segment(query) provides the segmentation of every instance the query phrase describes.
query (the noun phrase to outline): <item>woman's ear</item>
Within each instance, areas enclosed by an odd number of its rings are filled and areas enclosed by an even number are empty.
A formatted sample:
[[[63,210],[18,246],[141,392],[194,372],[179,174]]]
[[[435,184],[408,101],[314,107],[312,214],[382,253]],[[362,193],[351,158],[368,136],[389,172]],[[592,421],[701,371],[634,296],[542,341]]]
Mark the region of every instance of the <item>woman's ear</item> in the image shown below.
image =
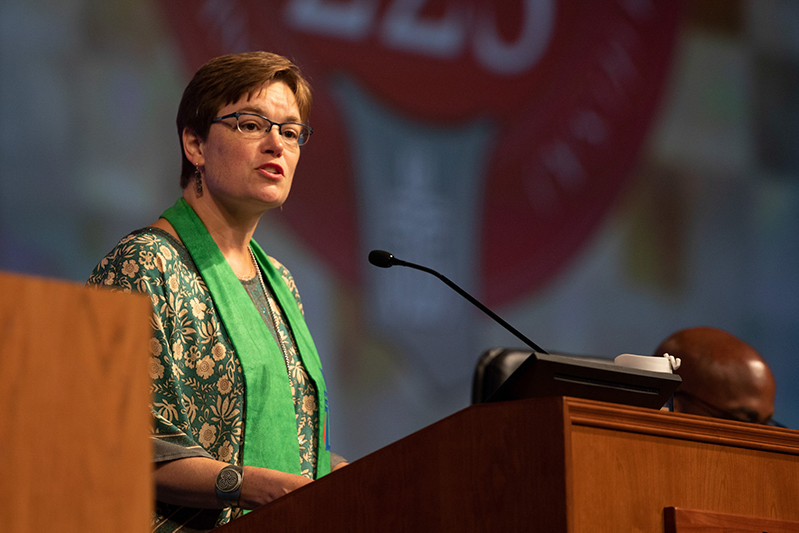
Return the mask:
[[[204,159],[202,147],[203,141],[192,129],[185,127],[182,133],[182,140],[183,148],[187,158],[196,168],[204,165]]]

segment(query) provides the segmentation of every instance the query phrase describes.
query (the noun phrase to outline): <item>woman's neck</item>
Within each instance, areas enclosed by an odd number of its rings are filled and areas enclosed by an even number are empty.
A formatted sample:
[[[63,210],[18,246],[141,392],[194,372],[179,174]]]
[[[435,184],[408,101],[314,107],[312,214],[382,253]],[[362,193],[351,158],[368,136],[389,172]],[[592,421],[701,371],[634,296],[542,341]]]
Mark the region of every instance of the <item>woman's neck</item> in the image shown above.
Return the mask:
[[[244,214],[225,209],[224,206],[210,198],[208,194],[198,198],[191,187],[187,187],[188,195],[184,190],[184,199],[192,208],[203,223],[225,258],[233,270],[240,279],[249,279],[254,276],[256,272],[249,249],[249,245],[262,213]]]

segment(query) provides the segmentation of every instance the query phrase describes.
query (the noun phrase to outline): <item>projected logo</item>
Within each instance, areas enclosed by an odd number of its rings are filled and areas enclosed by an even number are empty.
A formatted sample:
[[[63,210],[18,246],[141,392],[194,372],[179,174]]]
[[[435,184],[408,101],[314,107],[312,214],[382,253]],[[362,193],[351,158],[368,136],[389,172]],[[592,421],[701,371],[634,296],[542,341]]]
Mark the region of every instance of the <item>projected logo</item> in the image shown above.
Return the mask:
[[[260,49],[283,53],[300,64],[315,88],[315,103],[311,118],[316,133],[303,154],[294,188],[283,213],[299,234],[345,279],[368,286],[373,275],[364,265],[367,250],[383,247],[406,259],[430,264],[473,290],[489,305],[508,303],[540,287],[563,267],[596,228],[621,191],[649,126],[668,69],[679,16],[679,3],[644,0],[381,0],[252,0],[208,1],[165,0],[161,3],[192,72],[209,58],[224,53]],[[458,321],[446,298],[414,300],[407,291],[429,294],[426,284],[397,276],[381,293],[413,323]]]

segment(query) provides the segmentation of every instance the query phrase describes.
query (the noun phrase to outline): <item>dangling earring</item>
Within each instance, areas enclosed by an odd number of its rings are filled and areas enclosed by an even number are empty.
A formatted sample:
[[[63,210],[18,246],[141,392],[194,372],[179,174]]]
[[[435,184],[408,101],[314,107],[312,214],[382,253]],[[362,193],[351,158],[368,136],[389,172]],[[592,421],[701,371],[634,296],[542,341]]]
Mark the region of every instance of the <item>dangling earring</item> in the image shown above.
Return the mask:
[[[196,167],[195,178],[196,195],[198,198],[203,196],[202,175],[199,167]]]

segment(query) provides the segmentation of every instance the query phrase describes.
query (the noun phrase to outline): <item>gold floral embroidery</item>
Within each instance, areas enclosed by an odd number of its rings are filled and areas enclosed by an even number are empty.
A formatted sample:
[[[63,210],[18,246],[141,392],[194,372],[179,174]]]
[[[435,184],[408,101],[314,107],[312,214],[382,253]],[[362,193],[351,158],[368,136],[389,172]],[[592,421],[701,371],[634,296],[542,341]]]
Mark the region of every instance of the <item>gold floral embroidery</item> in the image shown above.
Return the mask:
[[[219,361],[224,358],[226,354],[226,350],[223,344],[218,343],[213,346],[212,350],[212,354],[215,360]]]
[[[150,378],[154,380],[163,378],[164,368],[163,364],[155,357],[150,357],[149,372]]]
[[[309,415],[313,413],[316,409],[316,401],[315,397],[311,396],[304,396],[302,403],[302,408],[303,412]]]
[[[123,264],[122,273],[131,278],[138,272],[139,268],[138,264],[132,260],[128,260]]]
[[[150,342],[150,351],[153,356],[157,356],[161,354],[163,348],[161,344],[157,339],[151,337]]]
[[[140,252],[140,257],[139,261],[143,268],[151,271],[154,267],[153,259],[154,255],[152,251],[144,251],[144,250]]]
[[[207,356],[198,362],[196,368],[197,374],[201,377],[206,379],[213,375],[214,366],[214,362],[211,356]]]
[[[196,363],[199,358],[200,354],[199,350],[198,350],[197,346],[193,345],[189,347],[189,353],[186,359],[187,368],[188,367],[192,369],[196,368]]]
[[[233,451],[233,447],[231,443],[227,440],[219,447],[219,459],[222,461],[229,462],[232,457]]]
[[[192,298],[190,302],[192,313],[196,318],[203,318],[207,306],[196,298]]]
[[[208,424],[204,423],[200,431],[198,436],[200,444],[207,448],[216,441],[216,435],[217,431],[216,427]]]
[[[166,261],[171,261],[173,256],[171,251],[169,247],[161,245],[159,248],[160,253]]]
[[[226,376],[222,376],[217,383],[217,387],[221,395],[222,394],[229,394],[232,389],[232,383]]]

